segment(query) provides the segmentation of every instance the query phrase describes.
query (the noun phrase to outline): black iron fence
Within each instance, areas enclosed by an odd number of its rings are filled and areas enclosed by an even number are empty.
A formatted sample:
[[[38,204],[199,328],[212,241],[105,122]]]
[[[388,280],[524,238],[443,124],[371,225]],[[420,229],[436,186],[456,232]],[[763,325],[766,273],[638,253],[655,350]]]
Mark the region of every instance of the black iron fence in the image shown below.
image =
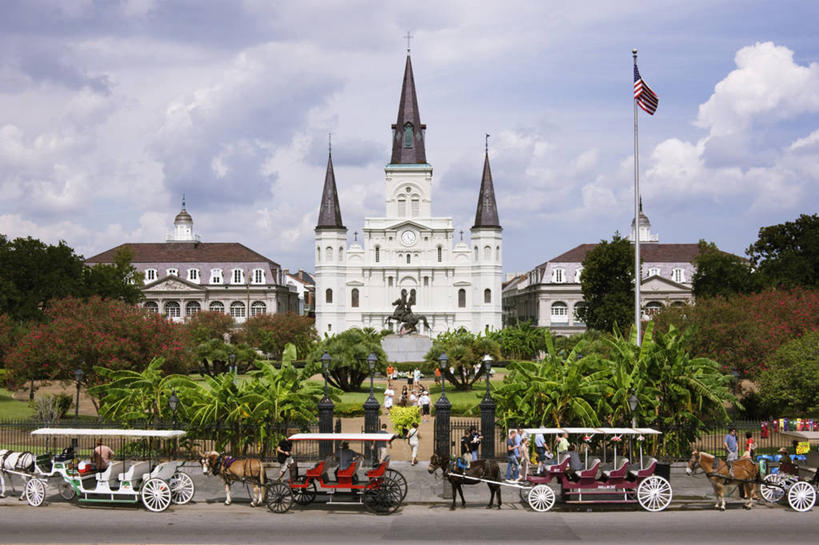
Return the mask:
[[[267,424],[262,435],[265,441],[244,444],[239,449],[223,440],[229,427],[222,423],[205,426],[192,426],[183,422],[161,422],[157,426],[131,422],[130,429],[180,429],[188,432],[185,437],[177,440],[138,439],[125,437],[105,438],[105,443],[116,451],[117,455],[140,457],[145,456],[171,456],[184,459],[197,459],[204,452],[215,450],[236,456],[257,456],[267,461],[276,459],[275,447],[280,438],[302,431],[318,432],[317,424],[295,427],[273,422]],[[0,420],[0,449],[27,451],[37,454],[59,452],[66,447],[73,446],[77,455],[90,454],[97,440],[102,438],[91,435],[63,436],[32,435],[32,431],[44,427],[39,420],[8,420]],[[292,454],[297,461],[315,461],[319,456],[317,443],[313,441],[298,441],[293,443]],[[122,424],[106,422],[84,421],[74,422],[62,422],[59,427],[65,429],[122,429]]]
[[[759,420],[739,420],[730,425],[717,425],[710,427],[709,431],[702,434],[698,440],[692,443],[690,447],[714,454],[725,454],[724,440],[731,427],[735,427],[737,431],[737,438],[738,446],[741,456],[746,440],[746,433],[750,433],[754,440],[757,454],[766,454],[775,453],[779,448],[792,446],[793,437],[769,428],[764,432]]]
[[[451,454],[456,456],[461,454],[461,440],[465,432],[469,431],[473,427],[480,432],[484,434],[483,442],[491,441],[494,442],[494,459],[501,460],[506,460],[505,431],[500,427],[495,425],[493,432],[489,438],[482,430],[480,418],[452,418],[450,424],[450,436]],[[483,448],[479,451],[481,457],[484,457]]]

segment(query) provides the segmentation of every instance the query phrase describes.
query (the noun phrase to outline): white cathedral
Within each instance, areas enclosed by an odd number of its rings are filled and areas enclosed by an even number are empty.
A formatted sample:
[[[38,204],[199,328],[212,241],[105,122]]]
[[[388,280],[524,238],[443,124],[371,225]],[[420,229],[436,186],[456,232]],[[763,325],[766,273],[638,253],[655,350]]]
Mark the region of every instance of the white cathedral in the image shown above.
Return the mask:
[[[469,242],[454,239],[453,218],[432,216],[432,166],[425,160],[425,125],[421,124],[410,56],[407,55],[397,119],[392,128],[392,157],[385,169],[385,216],[366,218],[361,242],[357,238],[348,246],[347,228],[343,225],[331,154],[329,158],[315,233],[316,328],[319,333],[333,333],[356,327],[384,328],[386,318],[392,315],[395,303],[405,293],[407,299],[414,302],[412,313],[425,315],[432,331],[426,331],[419,323],[419,333],[433,336],[450,329],[463,327],[475,333],[502,327],[502,229],[499,221],[488,155],[485,159],[475,219]]]

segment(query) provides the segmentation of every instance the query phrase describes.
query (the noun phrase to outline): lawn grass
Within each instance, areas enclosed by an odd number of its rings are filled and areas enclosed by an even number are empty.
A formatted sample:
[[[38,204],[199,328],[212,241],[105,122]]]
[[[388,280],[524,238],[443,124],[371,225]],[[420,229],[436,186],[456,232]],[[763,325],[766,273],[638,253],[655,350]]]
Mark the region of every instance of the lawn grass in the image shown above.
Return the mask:
[[[20,401],[13,399],[11,393],[7,390],[3,388],[0,388],[0,418],[7,419],[23,419],[31,417],[34,413],[34,412],[27,402]]]

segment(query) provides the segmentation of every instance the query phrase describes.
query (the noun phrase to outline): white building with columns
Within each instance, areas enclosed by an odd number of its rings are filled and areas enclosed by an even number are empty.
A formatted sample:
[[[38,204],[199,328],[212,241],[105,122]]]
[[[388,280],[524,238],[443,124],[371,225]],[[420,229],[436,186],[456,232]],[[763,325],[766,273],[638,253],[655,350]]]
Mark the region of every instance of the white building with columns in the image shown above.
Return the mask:
[[[385,213],[383,217],[366,217],[361,236],[356,232],[351,243],[348,239],[348,229],[343,225],[331,154],[328,161],[315,236],[316,327],[319,334],[339,332],[354,327],[382,328],[404,289],[408,300],[414,300],[413,313],[425,315],[432,330],[419,332],[433,335],[461,326],[473,332],[502,328],[501,285],[503,280],[502,237],[488,155],[486,154],[479,192],[475,221],[468,240],[455,238],[452,217],[433,216],[433,170],[425,155],[425,125],[421,124],[411,62],[407,55],[397,119],[392,128],[392,157],[385,169]]]

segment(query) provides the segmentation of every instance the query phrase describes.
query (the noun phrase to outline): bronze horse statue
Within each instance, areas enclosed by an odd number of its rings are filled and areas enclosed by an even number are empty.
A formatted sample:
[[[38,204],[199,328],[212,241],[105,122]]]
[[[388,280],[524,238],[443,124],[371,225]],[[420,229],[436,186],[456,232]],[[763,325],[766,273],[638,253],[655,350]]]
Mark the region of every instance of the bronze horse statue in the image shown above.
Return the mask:
[[[200,461],[205,475],[210,474],[221,477],[224,483],[226,496],[225,505],[231,505],[230,485],[234,482],[248,482],[252,484],[251,506],[254,507],[262,504],[264,500],[263,492],[266,475],[261,459],[255,458],[235,458],[212,451],[205,454]]]
[[[497,493],[497,508],[501,509],[501,485],[495,484],[501,480],[500,466],[493,460],[482,459],[471,462],[469,469],[462,473],[450,471],[450,463],[442,459],[437,453],[433,453],[428,468],[430,474],[434,473],[437,469],[441,469],[444,477],[449,480],[452,488],[452,503],[449,510],[454,510],[456,502],[456,490],[460,497],[463,509],[466,507],[462,486],[480,484],[482,479],[496,482],[494,483],[487,483],[491,493],[489,504],[485,507],[488,509],[492,508],[495,496]]]
[[[688,462],[686,472],[690,477],[697,468],[701,468],[711,482],[716,498],[715,509],[725,511],[725,490],[727,485],[735,483],[743,490],[746,500],[744,509],[752,509],[752,500],[756,493],[756,486],[759,476],[759,467],[749,458],[743,458],[733,461],[731,465],[711,454],[694,450]]]
[[[408,300],[406,289],[402,289],[400,298],[391,303],[395,308],[393,314],[385,319],[384,326],[391,326],[393,321],[397,322],[405,328],[404,333],[417,333],[417,325],[419,322],[424,324],[425,328],[429,331],[430,327],[425,315],[412,313],[412,307],[415,303],[415,290],[412,290]]]

